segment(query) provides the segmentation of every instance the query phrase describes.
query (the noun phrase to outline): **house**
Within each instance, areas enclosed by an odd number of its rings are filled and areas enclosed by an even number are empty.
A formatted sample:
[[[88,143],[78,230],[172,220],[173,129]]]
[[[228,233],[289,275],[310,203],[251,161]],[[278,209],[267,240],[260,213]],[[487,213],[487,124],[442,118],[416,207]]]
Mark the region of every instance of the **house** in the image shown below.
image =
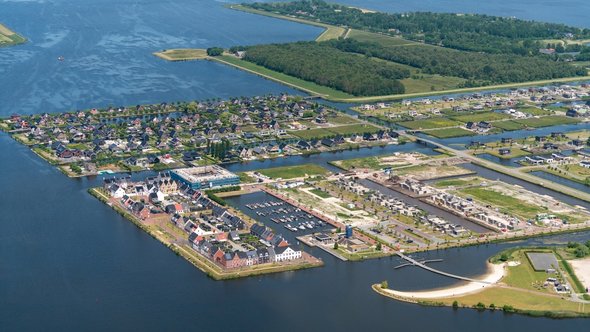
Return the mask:
[[[508,137],[505,137],[501,138],[501,143],[504,144],[509,144],[513,143],[513,139]]]
[[[288,246],[284,247],[277,247],[273,248],[274,252],[274,262],[280,262],[293,260],[302,258],[302,251],[300,250],[295,250],[292,248]]]
[[[511,153],[511,149],[507,148],[500,148],[499,150],[499,154],[502,155],[509,155]]]
[[[335,144],[334,140],[326,138],[325,138],[321,140],[321,144],[328,147],[333,147]]]

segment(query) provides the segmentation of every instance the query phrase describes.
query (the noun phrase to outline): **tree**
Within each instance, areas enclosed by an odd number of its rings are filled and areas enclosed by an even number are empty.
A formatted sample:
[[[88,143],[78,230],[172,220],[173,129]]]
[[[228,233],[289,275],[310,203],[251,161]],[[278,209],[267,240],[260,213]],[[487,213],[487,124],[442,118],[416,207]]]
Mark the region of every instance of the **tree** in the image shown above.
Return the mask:
[[[338,242],[335,242],[333,247],[336,251],[339,247]]]
[[[454,302],[453,300],[452,307],[455,309],[457,309],[459,305],[458,303],[459,302],[455,300]]]
[[[376,246],[376,250],[381,251],[382,249],[382,245],[379,241]]]
[[[381,282],[380,287],[383,289],[387,289],[388,287],[388,282],[389,281],[385,280]]]
[[[210,47],[212,48],[207,48],[207,55],[212,56],[219,56],[223,54],[223,48],[217,47]]]

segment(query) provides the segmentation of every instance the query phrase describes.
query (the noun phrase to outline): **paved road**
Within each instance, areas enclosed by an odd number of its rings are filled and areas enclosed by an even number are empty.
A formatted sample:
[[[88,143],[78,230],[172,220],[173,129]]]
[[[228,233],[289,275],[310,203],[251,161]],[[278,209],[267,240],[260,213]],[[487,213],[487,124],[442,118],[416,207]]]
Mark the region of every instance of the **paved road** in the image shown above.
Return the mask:
[[[438,142],[423,138],[414,136],[402,131],[399,134],[409,138],[419,140],[425,143],[431,144],[454,154],[459,157],[469,160],[473,163],[522,180],[539,185],[548,189],[568,195],[585,201],[590,202],[590,193],[583,192],[561,184],[545,180],[541,178],[495,163],[494,162],[479,158],[465,151],[454,149]]]

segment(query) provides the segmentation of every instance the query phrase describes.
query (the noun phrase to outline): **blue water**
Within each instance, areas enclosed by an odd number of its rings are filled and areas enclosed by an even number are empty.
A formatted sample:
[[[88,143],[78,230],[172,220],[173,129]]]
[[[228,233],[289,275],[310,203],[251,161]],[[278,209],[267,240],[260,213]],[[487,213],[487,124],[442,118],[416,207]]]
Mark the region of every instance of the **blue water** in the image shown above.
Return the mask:
[[[0,331],[127,331],[131,330],[260,331],[347,331],[360,329],[434,331],[520,331],[524,328],[537,331],[572,331],[587,328],[587,320],[551,320],[496,313],[423,307],[397,302],[377,295],[370,288],[371,284],[385,279],[400,289],[437,287],[455,282],[413,268],[393,270],[398,260],[391,258],[346,264],[320,252],[314,252],[327,264],[322,268],[222,282],[215,282],[87,193],[87,188],[100,184],[100,178],[69,179],[5,134],[0,134],[0,210]],[[54,112],[85,108],[260,94],[295,91],[267,80],[210,62],[167,63],[152,56],[151,52],[166,48],[222,46],[312,39],[321,31],[314,27],[223,9],[222,3],[206,0],[155,1],[73,0],[0,0],[0,21],[29,38],[26,45],[0,49],[0,114]],[[472,11],[564,22],[582,26],[590,22],[589,3],[580,1],[497,1],[485,3],[478,1],[373,1],[348,2],[363,7],[393,10]],[[445,259],[437,268],[474,277],[483,272],[485,259],[503,248],[526,243],[564,243],[570,240],[587,240],[590,234],[583,233],[515,243],[431,252],[427,256]],[[301,157],[300,162],[320,162],[324,157]],[[258,166],[282,164],[274,161],[263,161]]]

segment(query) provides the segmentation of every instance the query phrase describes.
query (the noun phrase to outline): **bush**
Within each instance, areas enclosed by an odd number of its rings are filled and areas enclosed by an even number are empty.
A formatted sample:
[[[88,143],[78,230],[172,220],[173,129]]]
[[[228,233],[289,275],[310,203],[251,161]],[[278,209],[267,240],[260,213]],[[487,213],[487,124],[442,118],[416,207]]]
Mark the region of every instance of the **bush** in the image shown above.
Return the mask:
[[[385,280],[381,282],[380,287],[383,289],[387,289],[388,287],[388,281]]]
[[[456,309],[459,307],[458,301],[454,300],[456,301],[453,301],[452,306],[455,310]]]
[[[475,307],[478,311],[482,311],[485,310],[486,306],[482,302],[478,302],[475,306]]]
[[[223,48],[217,47],[212,47],[207,49],[207,55],[212,56],[219,56],[223,54]]]
[[[504,305],[502,308],[503,311],[508,313],[512,313],[516,311],[515,310],[511,305]]]

